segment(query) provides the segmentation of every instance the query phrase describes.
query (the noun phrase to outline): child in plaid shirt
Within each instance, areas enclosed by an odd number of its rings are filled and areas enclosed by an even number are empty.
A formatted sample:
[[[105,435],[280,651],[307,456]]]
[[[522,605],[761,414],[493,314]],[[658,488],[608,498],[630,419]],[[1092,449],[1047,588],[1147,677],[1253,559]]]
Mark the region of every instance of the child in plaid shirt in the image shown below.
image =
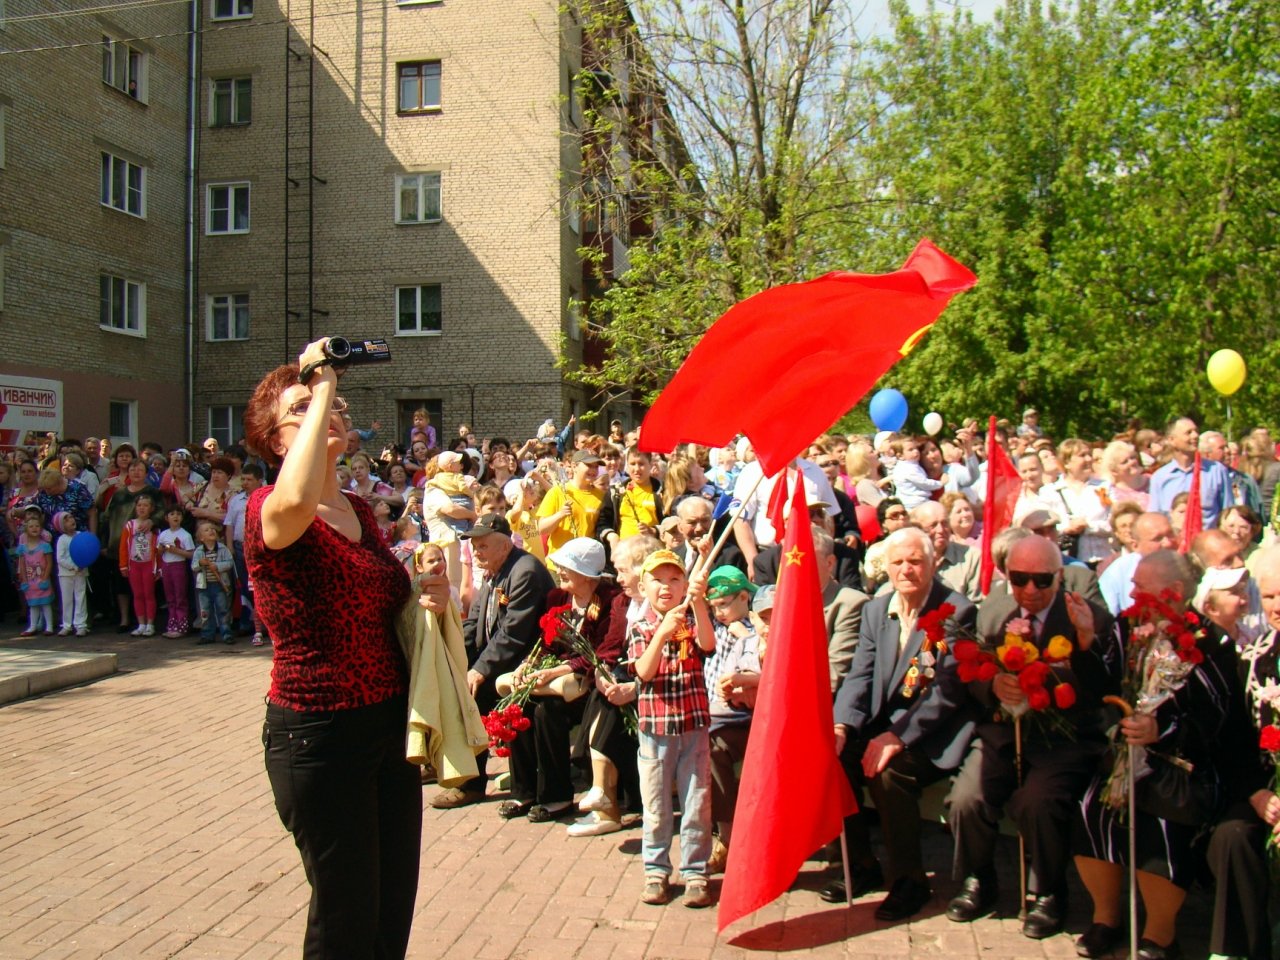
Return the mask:
[[[711,806],[708,728],[711,717],[702,665],[703,656],[715,650],[715,637],[705,598],[706,573],[690,584],[680,559],[672,551],[660,550],[648,556],[642,567],[642,585],[648,605],[646,613],[630,628],[628,656],[640,684],[638,704],[639,728],[638,762],[643,803],[643,849],[645,884],[642,902],[662,905],[670,900],[669,878],[672,872],[670,853],[673,814],[671,801],[673,782],[680,792],[682,816],[680,835],[683,878],[685,882],[684,906],[698,908],[712,904],[707,884],[707,862],[711,849]],[[689,610],[681,608],[687,593],[690,600]]]

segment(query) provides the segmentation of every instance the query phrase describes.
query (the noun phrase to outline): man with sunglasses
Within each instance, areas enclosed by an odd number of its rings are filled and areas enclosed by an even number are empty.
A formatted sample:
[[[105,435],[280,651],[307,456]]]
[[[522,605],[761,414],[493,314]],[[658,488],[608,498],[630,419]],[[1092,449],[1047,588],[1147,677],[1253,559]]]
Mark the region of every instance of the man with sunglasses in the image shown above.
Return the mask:
[[[1021,709],[1027,699],[1015,674],[1001,672],[992,680],[969,683],[969,693],[986,719],[977,725],[976,736],[953,787],[948,817],[955,839],[955,874],[965,879],[961,891],[949,904],[947,915],[952,921],[969,922],[991,911],[997,899],[994,853],[1001,813],[1006,810],[1019,829],[1029,859],[1028,888],[1032,900],[1021,930],[1026,937],[1039,940],[1059,932],[1065,916],[1066,867],[1070,857],[1068,830],[1078,802],[1107,745],[1100,697],[1120,691],[1106,665],[1114,652],[1114,620],[1106,609],[1062,588],[1062,555],[1055,542],[1033,535],[1015,542],[1006,561],[1009,593],[990,595],[978,609],[977,632],[993,648],[1001,645],[1014,620],[1023,620],[1032,640],[1042,652],[1054,637],[1065,637],[1074,647],[1069,659],[1053,669],[1053,681],[1070,683],[1077,695],[1075,705],[1059,713],[1071,732],[1067,734],[1042,718],[1027,716],[1022,723],[1023,744],[1021,785],[1015,759],[1014,726],[1008,711]]]

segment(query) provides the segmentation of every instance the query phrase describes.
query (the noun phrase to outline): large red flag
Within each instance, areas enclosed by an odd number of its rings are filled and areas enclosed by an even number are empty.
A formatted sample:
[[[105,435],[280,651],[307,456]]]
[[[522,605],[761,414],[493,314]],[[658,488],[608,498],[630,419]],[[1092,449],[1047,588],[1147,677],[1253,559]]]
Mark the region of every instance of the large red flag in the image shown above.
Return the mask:
[[[981,590],[984,595],[989,593],[995,567],[992,551],[994,537],[1011,525],[1020,493],[1021,479],[1015,467],[1002,446],[996,439],[996,417],[991,415],[987,437],[987,481],[983,512],[983,526],[981,546]]]
[[[1196,451],[1193,466],[1193,473],[1180,541],[1179,551],[1185,554],[1190,551],[1192,542],[1195,536],[1203,530],[1203,515],[1201,489],[1202,466],[1201,453]]]
[[[855,800],[835,751],[825,623],[804,485],[798,473],[793,473],[794,489],[783,542],[777,591],[763,671],[742,772],[731,847],[719,905],[719,930],[772,901],[790,886],[806,858],[840,833],[843,817],[857,810]],[[784,486],[789,478],[785,473],[777,483]]]
[[[770,288],[733,306],[707,331],[644,418],[639,442],[642,449],[665,453],[683,442],[722,446],[742,431],[749,437],[767,476],[777,474],[812,440],[861,399],[874,383],[927,332],[954,294],[976,284],[976,276],[924,238],[897,272],[875,275],[836,271],[811,281]]]

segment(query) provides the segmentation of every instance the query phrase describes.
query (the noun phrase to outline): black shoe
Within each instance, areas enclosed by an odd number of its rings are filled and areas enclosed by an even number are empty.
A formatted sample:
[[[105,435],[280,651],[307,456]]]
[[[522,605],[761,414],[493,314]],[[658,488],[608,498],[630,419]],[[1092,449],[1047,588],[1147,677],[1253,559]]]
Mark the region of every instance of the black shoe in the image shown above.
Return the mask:
[[[1104,924],[1094,922],[1076,942],[1076,951],[1078,956],[1088,958],[1099,958],[1108,955],[1122,940],[1124,933],[1124,927],[1114,927]]]
[[[874,915],[878,921],[897,922],[907,919],[921,910],[931,900],[932,892],[927,882],[923,883],[910,877],[899,877],[893,884],[888,895],[877,908]]]
[[[950,901],[946,913],[948,919],[957,922],[971,922],[992,911],[998,896],[998,886],[994,876],[984,878],[977,875],[971,875],[965,879],[960,892]]]
[[[1143,938],[1139,940],[1137,956],[1140,960],[1175,960],[1180,954],[1176,941],[1162,947],[1149,939]]]
[[[856,899],[869,893],[884,887],[884,879],[882,869],[877,861],[867,866],[856,865],[850,866],[850,875],[853,887],[852,892],[852,899]],[[831,903],[845,903],[849,901],[844,880],[840,878],[832,881],[820,891],[821,900]]]
[[[1035,896],[1023,923],[1022,932],[1025,937],[1040,940],[1054,935],[1062,930],[1065,911],[1065,898],[1056,894]]]

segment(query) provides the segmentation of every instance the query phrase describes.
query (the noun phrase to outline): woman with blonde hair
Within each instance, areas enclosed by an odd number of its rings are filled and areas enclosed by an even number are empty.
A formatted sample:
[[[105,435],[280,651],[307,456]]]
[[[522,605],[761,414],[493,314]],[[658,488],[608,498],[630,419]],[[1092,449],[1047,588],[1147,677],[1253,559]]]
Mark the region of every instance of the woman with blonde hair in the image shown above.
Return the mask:
[[[879,485],[882,479],[880,459],[869,443],[860,438],[848,446],[845,457],[846,475],[852,485],[857,503],[875,507],[886,495]]]
[[[667,516],[673,515],[676,502],[686,496],[691,479],[693,462],[689,457],[682,455],[673,455],[668,461],[660,492],[662,503],[662,515]]]
[[[1112,504],[1127,502],[1137,503],[1144,511],[1148,508],[1150,500],[1148,488],[1150,478],[1144,473],[1136,448],[1125,440],[1115,440],[1108,444],[1102,452],[1099,471],[1103,482],[1103,489]]]

